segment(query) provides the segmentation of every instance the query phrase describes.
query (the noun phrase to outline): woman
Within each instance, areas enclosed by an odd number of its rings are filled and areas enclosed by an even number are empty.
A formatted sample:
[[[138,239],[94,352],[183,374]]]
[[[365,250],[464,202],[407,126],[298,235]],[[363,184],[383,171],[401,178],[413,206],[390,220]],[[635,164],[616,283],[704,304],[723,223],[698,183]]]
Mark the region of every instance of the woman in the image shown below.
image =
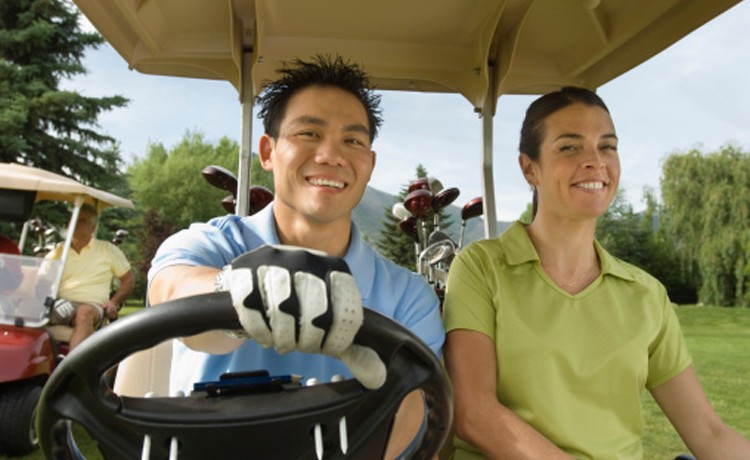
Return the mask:
[[[456,410],[456,459],[491,458],[603,458],[633,459],[642,457],[641,393],[647,387],[693,454],[701,458],[750,459],[750,442],[723,424],[711,407],[695,375],[677,319],[663,285],[643,271],[608,254],[594,239],[597,218],[604,213],[616,194],[620,172],[617,135],[606,105],[595,93],[579,88],[565,88],[539,98],[529,107],[521,132],[519,163],[524,176],[534,191],[534,218],[529,226],[517,222],[497,239],[478,241],[461,251],[451,267],[445,301],[446,342],[444,359],[454,386]]]

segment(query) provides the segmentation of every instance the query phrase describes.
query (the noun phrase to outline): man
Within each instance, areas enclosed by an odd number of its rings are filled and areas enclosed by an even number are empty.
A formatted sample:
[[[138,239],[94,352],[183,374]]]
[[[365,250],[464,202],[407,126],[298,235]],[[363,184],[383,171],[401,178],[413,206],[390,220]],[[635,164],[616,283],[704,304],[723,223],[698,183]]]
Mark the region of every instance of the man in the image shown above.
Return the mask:
[[[111,319],[116,318],[119,306],[127,297],[134,288],[135,280],[129,263],[120,249],[112,243],[94,238],[98,220],[97,210],[89,204],[83,204],[80,210],[67,259],[65,263],[58,293],[58,300],[54,309],[51,323],[73,325],[73,332],[69,344],[71,351],[95,331],[102,321],[105,313]],[[62,242],[46,255],[48,259],[61,259],[63,248]],[[113,276],[119,278],[119,285],[115,293],[110,297]]]
[[[193,382],[217,379],[222,372],[266,369],[272,374],[300,374],[327,382],[336,374],[354,375],[367,387],[376,388],[385,380],[384,368],[350,344],[357,327],[347,331],[333,330],[350,319],[338,314],[354,306],[336,306],[337,299],[356,296],[356,309],[363,305],[392,318],[410,328],[439,355],[444,338],[437,297],[421,277],[382,258],[363,241],[350,216],[361,198],[375,166],[375,154],[370,148],[381,122],[378,96],[373,93],[366,76],[355,64],[320,56],[309,62],[295,61],[295,67],[282,69],[280,79],[268,85],[258,99],[265,132],[258,142],[261,166],[274,174],[275,202],[251,217],[226,216],[203,224],[196,224],[166,240],[154,257],[150,273],[149,300],[152,305],[176,298],[218,290],[229,290],[242,325],[253,341],[240,341],[216,330],[175,342],[171,378],[172,391],[191,391]],[[264,245],[281,245],[318,251],[345,261],[354,279],[343,269],[333,269],[329,288],[314,289],[321,278],[283,261],[286,254],[304,251],[265,250],[250,252],[221,272],[234,258]],[[319,300],[333,302],[332,328],[316,328],[315,319],[308,321]],[[420,418],[423,408],[421,398],[408,396],[399,416]],[[285,299],[295,293],[301,305],[295,319],[283,314]],[[403,440],[392,439],[392,447],[411,440],[408,430],[392,430],[404,436]],[[331,336],[346,337],[332,349]],[[259,310],[251,311],[253,303],[263,303]],[[289,352],[293,348],[321,353]],[[255,301],[246,301],[259,290]],[[319,262],[319,256],[304,253]],[[295,322],[303,324],[296,331]],[[292,330],[284,336],[285,327]]]

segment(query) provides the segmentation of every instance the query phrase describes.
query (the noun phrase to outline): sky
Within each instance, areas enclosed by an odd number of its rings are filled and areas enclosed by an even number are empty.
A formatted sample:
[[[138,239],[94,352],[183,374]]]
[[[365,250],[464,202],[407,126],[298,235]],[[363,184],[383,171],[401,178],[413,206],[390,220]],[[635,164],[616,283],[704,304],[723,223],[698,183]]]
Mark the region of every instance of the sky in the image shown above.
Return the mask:
[[[627,198],[636,210],[645,208],[641,192],[648,186],[658,192],[662,161],[670,154],[694,149],[710,153],[731,142],[746,152],[750,149],[750,42],[750,2],[745,0],[646,62],[599,88],[597,92],[608,105],[617,131],[622,169],[620,186],[625,189]],[[169,149],[177,145],[188,131],[202,132],[208,142],[215,143],[224,136],[239,142],[241,124],[239,99],[236,91],[228,82],[147,75],[129,70],[125,61],[109,44],[88,52],[83,62],[89,72],[61,85],[93,97],[122,95],[131,100],[128,106],[99,116],[100,130],[119,140],[123,160],[130,164],[135,157],[144,157],[150,143],[160,143]],[[373,188],[395,195],[415,177],[417,165],[421,164],[446,187],[459,187],[461,194],[454,204],[460,206],[481,194],[481,121],[464,98],[457,95],[383,91],[382,96],[384,123],[373,147],[377,154],[377,164],[370,183]],[[530,192],[517,165],[518,135],[525,110],[536,96],[501,96],[494,120],[494,177],[498,221],[516,220],[530,203]],[[255,116],[253,138],[255,152],[262,124]]]

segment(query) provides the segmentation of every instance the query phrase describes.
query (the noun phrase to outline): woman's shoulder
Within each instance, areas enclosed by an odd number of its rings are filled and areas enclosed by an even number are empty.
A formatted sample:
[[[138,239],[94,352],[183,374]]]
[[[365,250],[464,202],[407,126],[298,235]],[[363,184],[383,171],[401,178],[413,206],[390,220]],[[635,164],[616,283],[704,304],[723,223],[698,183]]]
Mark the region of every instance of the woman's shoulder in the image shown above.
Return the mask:
[[[659,280],[644,269],[636,265],[611,254],[605,249],[597,244],[601,261],[602,259],[603,268],[606,272],[642,286],[648,289],[654,289],[661,290],[665,289]]]
[[[516,222],[497,237],[485,239],[475,240],[458,252],[462,257],[504,264],[509,263],[514,264],[518,262],[524,262],[536,258],[536,253],[530,241],[522,223]]]

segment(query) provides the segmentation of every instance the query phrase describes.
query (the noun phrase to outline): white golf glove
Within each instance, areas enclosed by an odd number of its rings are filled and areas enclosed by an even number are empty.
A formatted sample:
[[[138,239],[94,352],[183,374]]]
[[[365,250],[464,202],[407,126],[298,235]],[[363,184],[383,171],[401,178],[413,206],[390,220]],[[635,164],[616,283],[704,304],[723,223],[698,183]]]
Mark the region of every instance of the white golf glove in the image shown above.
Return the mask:
[[[216,290],[230,292],[235,310],[247,336],[267,348],[273,346],[280,355],[295,350],[310,353],[320,353],[336,357],[343,361],[362,385],[370,389],[377,389],[384,383],[386,376],[385,365],[373,349],[351,343],[363,322],[363,309],[359,292],[347,265],[342,259],[328,256],[324,253],[291,246],[264,246],[236,258],[219,273],[216,280]]]

